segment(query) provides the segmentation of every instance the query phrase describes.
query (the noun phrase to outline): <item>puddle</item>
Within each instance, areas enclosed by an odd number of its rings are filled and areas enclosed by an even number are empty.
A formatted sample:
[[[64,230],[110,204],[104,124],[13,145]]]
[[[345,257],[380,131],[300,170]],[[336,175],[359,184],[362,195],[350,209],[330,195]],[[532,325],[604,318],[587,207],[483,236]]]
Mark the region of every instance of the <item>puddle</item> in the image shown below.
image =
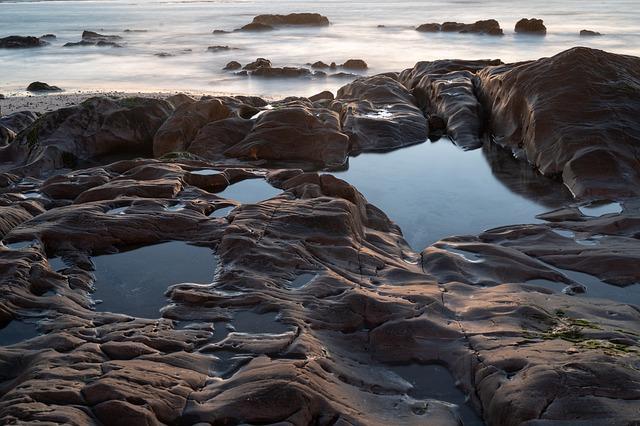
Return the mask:
[[[213,217],[220,218],[225,217],[236,207],[234,206],[230,206],[228,207],[224,207],[216,209],[215,211],[210,214],[209,213],[209,217]]]
[[[278,316],[278,312],[272,312],[261,314],[250,311],[242,311],[234,314],[234,317],[231,323],[237,332],[252,334],[280,334],[291,330],[292,327],[277,321]]]
[[[457,249],[447,246],[446,245],[445,250],[454,254],[462,258],[466,261],[472,263],[483,263],[484,259],[477,255],[471,252]]]
[[[204,169],[200,170],[192,171],[189,173],[196,175],[200,175],[207,176],[221,174],[221,172],[217,170],[211,169]]]
[[[6,346],[15,344],[37,336],[40,334],[37,329],[37,324],[17,320],[13,320],[4,327],[0,329],[0,346]]]
[[[586,273],[556,267],[548,263],[543,262],[538,259],[541,263],[550,268],[561,273],[587,288],[585,293],[576,293],[576,297],[598,298],[607,299],[621,303],[640,306],[640,283],[633,284],[624,287],[606,283],[594,276]],[[552,281],[541,279],[527,281],[528,284],[534,284],[548,288],[558,292],[568,285],[562,283],[556,283]]]
[[[445,367],[438,365],[428,365],[413,364],[404,366],[392,366],[387,368],[395,373],[413,385],[413,388],[408,395],[416,399],[433,399],[450,403],[457,406],[457,411],[462,421],[464,426],[479,426],[484,425],[484,422],[466,402],[466,397],[462,391],[455,386],[455,379]]]
[[[178,203],[176,204],[171,206],[165,207],[166,212],[167,211],[176,212],[185,210],[186,204],[184,203]]]
[[[20,250],[24,248],[31,247],[35,246],[39,242],[36,240],[30,240],[26,241],[21,241],[12,243],[2,242],[6,247],[12,250]]]
[[[623,209],[621,204],[617,202],[613,202],[604,204],[600,203],[593,203],[589,205],[579,207],[580,212],[584,215],[588,216],[597,217],[607,214],[617,214],[622,213]]]
[[[124,215],[126,210],[130,207],[128,206],[124,207],[114,208],[107,211],[106,214],[117,215]]]
[[[561,207],[572,202],[571,195],[560,182],[541,176],[527,164],[516,160],[509,151],[490,145],[477,150],[464,151],[456,146],[446,137],[436,142],[427,142],[385,153],[369,153],[350,158],[348,170],[332,173],[337,177],[351,183],[373,204],[384,211],[401,229],[407,241],[415,251],[420,252],[426,247],[443,238],[455,235],[476,235],[490,228],[521,223],[543,223],[534,216],[553,209]]]
[[[29,192],[22,194],[28,199],[39,199],[43,198],[43,195],[39,192],[35,192],[35,191],[33,192]]]
[[[317,277],[317,274],[307,273],[303,273],[295,278],[294,280],[290,282],[286,285],[288,288],[299,289],[304,287],[310,283],[311,281]]]
[[[121,253],[99,256],[92,258],[96,271],[95,291],[91,298],[102,301],[94,307],[98,311],[120,313],[137,317],[150,318],[158,318],[160,309],[168,302],[164,294],[170,285],[186,282],[201,283],[210,283],[213,279],[218,259],[209,248],[190,245],[186,243],[173,241],[141,248]]]
[[[281,191],[273,187],[263,179],[247,179],[229,186],[223,191],[217,194],[218,196],[229,199],[232,199],[244,204],[254,204],[273,197],[281,193]]]

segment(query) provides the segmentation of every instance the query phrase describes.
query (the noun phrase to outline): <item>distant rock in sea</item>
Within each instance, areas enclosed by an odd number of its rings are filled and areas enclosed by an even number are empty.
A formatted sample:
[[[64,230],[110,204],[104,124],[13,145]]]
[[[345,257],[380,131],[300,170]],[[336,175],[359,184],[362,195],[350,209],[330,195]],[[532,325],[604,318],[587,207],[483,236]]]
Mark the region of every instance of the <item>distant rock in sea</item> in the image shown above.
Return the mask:
[[[325,16],[315,13],[292,13],[287,15],[271,14],[267,14],[256,16],[252,23],[256,23],[273,26],[273,27],[280,26],[294,25],[307,26],[326,26],[330,24],[329,19]]]
[[[62,89],[56,86],[52,86],[46,83],[37,81],[32,83],[27,87],[27,91],[32,92],[43,92],[62,91]]]
[[[239,62],[235,61],[232,61],[228,63],[227,64],[223,69],[224,70],[237,70],[241,68],[242,68],[242,66]]]
[[[48,43],[40,38],[31,36],[17,36],[17,35],[0,38],[0,48],[31,48],[40,47],[48,45]]]
[[[547,31],[542,19],[530,18],[532,19],[523,18],[517,22],[514,29],[516,33],[528,34],[545,35]]]
[[[437,23],[427,23],[416,27],[416,31],[421,32],[447,32],[468,33],[494,35],[503,35],[503,31],[497,21],[493,19],[483,20],[477,21],[471,24],[467,24],[455,22],[445,22],[441,24]]]
[[[603,34],[600,33],[595,31],[583,29],[584,30],[581,30],[579,34],[584,37],[602,36]]]

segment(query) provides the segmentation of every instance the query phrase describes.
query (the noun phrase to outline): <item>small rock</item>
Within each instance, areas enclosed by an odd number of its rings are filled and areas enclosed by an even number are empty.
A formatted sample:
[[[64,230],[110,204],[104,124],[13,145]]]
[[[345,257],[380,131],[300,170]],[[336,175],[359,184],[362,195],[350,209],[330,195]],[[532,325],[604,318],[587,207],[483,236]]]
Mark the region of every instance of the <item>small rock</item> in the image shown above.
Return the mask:
[[[311,74],[309,70],[305,68],[289,67],[278,67],[274,68],[269,66],[260,67],[251,73],[251,75],[259,77],[278,78],[287,78],[307,76]]]
[[[423,32],[440,32],[441,30],[441,25],[437,23],[428,23],[420,25],[416,29],[416,31]]]
[[[59,91],[62,91],[62,89],[56,86],[52,86],[46,83],[37,81],[32,83],[27,87],[27,91],[34,92]]]
[[[545,24],[544,26],[543,20],[534,18],[530,19],[524,18],[516,23],[515,28],[515,32],[518,33],[545,35],[547,30]]]
[[[580,36],[584,36],[588,37],[593,36],[600,36],[604,35],[599,32],[584,29],[580,31]]]
[[[241,68],[242,66],[239,62],[235,61],[231,61],[222,69],[225,70],[237,70]]]
[[[105,35],[95,32],[91,31],[87,31],[85,30],[82,34],[82,39],[85,40],[97,42],[101,40],[107,41],[110,40],[121,40],[122,38],[121,36],[115,35]]]
[[[30,36],[9,36],[4,38],[0,38],[0,48],[28,48],[41,47],[49,44],[47,42],[36,37]]]
[[[311,67],[317,69],[325,69],[330,68],[330,65],[327,64],[322,61],[318,61],[312,64],[311,63]]]
[[[213,34],[226,34],[230,32],[228,31],[218,29],[212,31]]]
[[[354,70],[366,70],[368,67],[367,63],[363,60],[359,59],[348,59],[343,65],[342,63],[342,68]]]
[[[124,47],[120,44],[112,41],[101,40],[96,43],[96,46],[101,47],[106,47],[120,48]]]
[[[63,47],[76,47],[89,46],[93,46],[96,44],[93,42],[87,41],[85,40],[81,40],[83,41],[75,42],[69,42],[64,44]]]
[[[209,46],[207,49],[207,51],[212,52],[216,52],[232,50],[229,46],[217,45],[215,46]]]
[[[267,31],[274,30],[274,27],[273,27],[269,25],[258,23],[251,23],[246,25],[239,29],[239,31],[254,31],[252,32]]]
[[[4,94],[0,94],[0,100],[1,100],[5,99],[5,95]]]
[[[45,34],[41,36],[40,39],[55,39],[57,38],[56,35],[52,34]]]
[[[265,67],[271,67],[271,61],[267,59],[263,58],[257,58],[256,61],[255,61],[244,66],[243,69],[249,71],[257,70],[257,69]]]

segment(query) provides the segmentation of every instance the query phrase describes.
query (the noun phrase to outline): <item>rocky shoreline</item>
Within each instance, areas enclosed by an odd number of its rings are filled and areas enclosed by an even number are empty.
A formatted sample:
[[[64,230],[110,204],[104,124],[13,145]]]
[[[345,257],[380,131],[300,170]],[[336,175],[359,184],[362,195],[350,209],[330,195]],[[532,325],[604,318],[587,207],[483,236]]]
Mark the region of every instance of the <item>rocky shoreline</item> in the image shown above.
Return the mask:
[[[44,114],[17,112],[0,117],[0,338],[9,342],[0,348],[0,424],[293,424],[352,425],[425,424],[460,425],[635,424],[640,414],[640,308],[623,290],[640,285],[640,164],[640,58],[576,47],[550,58],[521,63],[451,60],[424,62],[401,72],[358,78],[336,92],[273,101],[245,96],[92,97]],[[543,174],[562,181],[575,198],[571,204],[540,216],[535,224],[510,224],[473,236],[452,236],[416,252],[406,243],[401,229],[351,185],[329,173],[347,166],[350,155],[399,149],[447,136],[462,149],[508,149]],[[102,289],[98,260],[169,242],[182,242],[210,251],[216,269],[210,283],[177,282],[167,288],[156,319],[102,310],[91,294]],[[620,299],[598,297],[597,285],[584,282],[572,270],[621,288]],[[439,367],[459,399],[415,379],[434,373]],[[261,195],[243,203],[225,192],[246,184],[263,185]],[[620,211],[593,215],[582,208],[603,201],[620,203]],[[146,273],[141,269],[130,278],[134,281]]]

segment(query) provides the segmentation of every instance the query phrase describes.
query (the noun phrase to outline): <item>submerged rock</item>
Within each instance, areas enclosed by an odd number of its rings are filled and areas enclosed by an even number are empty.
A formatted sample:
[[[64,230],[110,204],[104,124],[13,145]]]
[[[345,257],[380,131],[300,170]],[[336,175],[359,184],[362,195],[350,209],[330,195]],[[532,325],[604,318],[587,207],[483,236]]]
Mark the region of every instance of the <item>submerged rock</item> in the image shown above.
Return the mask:
[[[263,58],[257,58],[255,61],[248,64],[243,67],[243,69],[249,71],[253,71],[263,67],[268,68],[272,66],[271,61],[267,59]]]
[[[252,76],[260,77],[273,78],[293,78],[307,76],[311,76],[311,72],[308,68],[288,67],[261,67],[251,72]]]
[[[260,23],[253,22],[248,24],[247,24],[240,28],[238,31],[248,31],[253,32],[270,31],[275,29],[273,26]]]
[[[100,41],[114,41],[121,40],[123,37],[116,35],[106,35],[91,31],[84,30],[82,34],[82,40],[97,42]]]
[[[217,52],[233,50],[233,49],[228,46],[224,45],[218,45],[214,46],[209,46],[207,49],[207,51],[212,52]]]
[[[523,18],[517,22],[514,29],[516,33],[535,34],[541,35],[545,35],[547,30],[546,27],[541,19],[531,18],[532,19]]]
[[[587,48],[574,48],[551,57],[524,63],[490,67],[478,73],[479,89],[484,103],[490,111],[490,127],[497,143],[510,148],[519,156],[525,158],[547,176],[561,175],[564,182],[577,198],[612,198],[639,195],[640,172],[636,162],[640,155],[640,127],[637,118],[640,114],[640,58],[614,54]]]
[[[224,70],[237,70],[242,68],[242,66],[239,62],[235,61],[230,61],[232,62],[227,63],[223,69]]]
[[[584,30],[581,30],[579,34],[584,37],[598,36],[602,36],[603,34],[600,33],[595,31],[583,29]]]
[[[35,82],[30,83],[26,90],[32,92],[45,92],[58,91],[62,91],[62,89],[56,86],[52,86],[46,83],[37,81]]]
[[[0,38],[0,48],[29,48],[40,47],[48,45],[47,42],[39,38],[31,36],[7,36],[9,37]]]

